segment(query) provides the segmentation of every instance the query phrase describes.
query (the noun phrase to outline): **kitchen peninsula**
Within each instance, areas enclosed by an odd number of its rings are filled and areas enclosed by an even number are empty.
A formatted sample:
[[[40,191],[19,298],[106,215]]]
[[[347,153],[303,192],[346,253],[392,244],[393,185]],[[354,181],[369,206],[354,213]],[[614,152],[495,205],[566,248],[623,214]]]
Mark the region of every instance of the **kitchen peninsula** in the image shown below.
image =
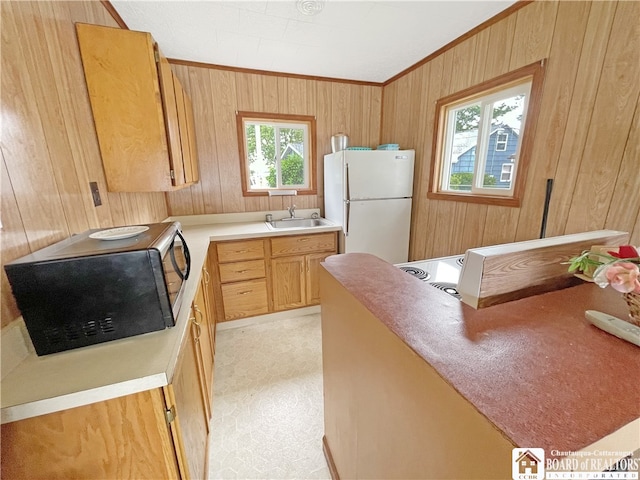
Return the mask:
[[[585,309],[601,310],[622,317],[627,314],[624,302],[615,291],[586,284],[477,310],[368,254],[346,254],[327,258],[321,272],[324,387],[325,403],[325,450],[335,478],[511,478],[512,448],[544,448],[548,459],[556,452],[574,452],[598,445],[601,450],[632,452],[640,449],[640,352],[637,347],[596,329],[584,320]]]

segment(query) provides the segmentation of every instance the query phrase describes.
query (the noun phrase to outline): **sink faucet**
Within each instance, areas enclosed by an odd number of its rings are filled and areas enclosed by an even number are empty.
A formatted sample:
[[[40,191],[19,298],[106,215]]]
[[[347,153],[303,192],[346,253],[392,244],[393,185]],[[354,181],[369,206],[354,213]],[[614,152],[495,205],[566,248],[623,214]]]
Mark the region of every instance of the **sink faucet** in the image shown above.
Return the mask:
[[[286,209],[288,210],[291,219],[295,218],[295,213],[296,205],[292,205]]]

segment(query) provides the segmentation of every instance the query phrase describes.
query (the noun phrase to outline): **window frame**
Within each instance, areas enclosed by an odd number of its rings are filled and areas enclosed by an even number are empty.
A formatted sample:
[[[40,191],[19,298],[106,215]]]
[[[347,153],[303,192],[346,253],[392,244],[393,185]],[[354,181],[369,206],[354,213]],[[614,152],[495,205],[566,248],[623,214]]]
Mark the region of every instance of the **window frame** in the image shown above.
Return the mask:
[[[315,116],[281,114],[262,112],[255,112],[237,111],[236,116],[237,135],[243,196],[247,197],[260,196],[268,196],[270,191],[289,190],[296,190],[298,195],[317,195],[317,181],[316,122]],[[270,124],[306,124],[308,132],[308,157],[306,174],[309,186],[304,188],[289,186],[283,186],[275,188],[261,189],[251,189],[248,160],[246,145],[245,126],[246,122],[252,122]]]
[[[512,71],[440,99],[436,103],[429,186],[427,198],[432,199],[458,201],[505,206],[519,207],[524,189],[527,171],[529,166],[541,100],[546,58],[539,61]],[[526,115],[523,119],[524,128],[519,140],[519,153],[513,169],[515,180],[511,194],[500,193],[470,192],[463,191],[457,192],[441,189],[442,179],[449,171],[452,162],[443,162],[443,150],[449,146],[445,138],[447,131],[447,108],[453,106],[461,106],[466,103],[473,104],[480,98],[494,94],[528,82],[530,79],[531,85]]]

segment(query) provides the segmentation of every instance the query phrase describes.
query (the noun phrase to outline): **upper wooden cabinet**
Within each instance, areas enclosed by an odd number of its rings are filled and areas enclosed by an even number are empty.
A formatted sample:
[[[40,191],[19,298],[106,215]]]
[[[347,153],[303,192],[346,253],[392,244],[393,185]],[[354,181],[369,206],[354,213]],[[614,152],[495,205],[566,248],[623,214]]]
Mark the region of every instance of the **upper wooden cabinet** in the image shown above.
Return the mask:
[[[76,27],[82,60],[108,187],[110,191],[131,192],[172,191],[192,184],[199,179],[192,104],[166,59],[149,33],[78,23]]]

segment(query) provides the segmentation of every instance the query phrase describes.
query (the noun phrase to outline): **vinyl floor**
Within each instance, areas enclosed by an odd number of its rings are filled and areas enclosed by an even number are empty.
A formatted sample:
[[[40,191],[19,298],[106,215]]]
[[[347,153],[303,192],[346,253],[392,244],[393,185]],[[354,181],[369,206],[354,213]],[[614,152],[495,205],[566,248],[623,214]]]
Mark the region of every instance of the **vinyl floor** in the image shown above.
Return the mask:
[[[209,479],[331,479],[322,450],[323,418],[322,368],[320,313],[242,327],[227,329],[217,332],[214,377],[214,394],[209,455]]]

